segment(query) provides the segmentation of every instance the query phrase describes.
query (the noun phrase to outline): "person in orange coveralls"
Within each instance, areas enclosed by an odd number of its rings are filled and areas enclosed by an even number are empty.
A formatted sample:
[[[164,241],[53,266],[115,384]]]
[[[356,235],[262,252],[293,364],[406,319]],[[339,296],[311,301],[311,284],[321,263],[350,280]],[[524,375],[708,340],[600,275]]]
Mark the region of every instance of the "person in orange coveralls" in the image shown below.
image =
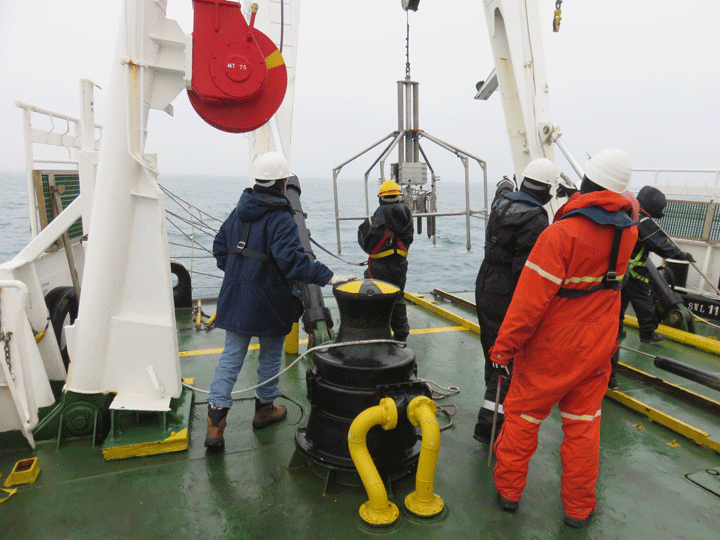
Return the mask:
[[[580,191],[558,210],[553,223],[541,234],[529,255],[498,336],[490,352],[491,360],[500,368],[514,358],[513,378],[504,404],[505,420],[494,447],[497,460],[494,470],[494,478],[501,505],[506,511],[516,511],[526,482],[529,462],[537,447],[539,426],[558,403],[563,423],[561,494],[565,513],[564,523],[577,528],[582,527],[596,506],[595,485],[598,473],[601,404],[611,371],[610,359],[617,347],[617,324],[620,308],[620,289],[637,236],[637,224],[630,218],[631,202],[620,194],[629,186],[632,169],[630,158],[622,150],[608,149],[587,161]]]

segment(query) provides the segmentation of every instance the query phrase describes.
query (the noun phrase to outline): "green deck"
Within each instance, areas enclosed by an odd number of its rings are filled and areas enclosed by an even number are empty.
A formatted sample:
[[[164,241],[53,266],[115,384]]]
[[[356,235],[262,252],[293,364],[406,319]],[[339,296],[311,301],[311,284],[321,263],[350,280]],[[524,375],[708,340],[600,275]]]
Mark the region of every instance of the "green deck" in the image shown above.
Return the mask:
[[[358,508],[368,497],[354,477],[327,478],[326,471],[307,464],[295,454],[294,434],[310,409],[305,394],[305,371],[311,364],[302,361],[281,378],[282,403],[288,407],[287,421],[255,433],[251,428],[252,396],[240,396],[228,417],[225,454],[206,455],[203,447],[206,413],[204,395],[197,392],[191,414],[189,449],[185,452],[106,462],[88,438],[64,440],[56,452],[56,441],[40,442],[35,451],[3,449],[0,453],[1,483],[19,459],[38,456],[41,472],[36,482],[22,487],[0,506],[0,536],[1,540],[58,539],[259,539],[444,538],[543,539],[548,538],[645,539],[686,538],[716,540],[720,535],[720,477],[705,471],[720,471],[720,455],[607,398],[602,417],[598,510],[584,530],[571,529],[561,522],[559,443],[563,435],[557,410],[544,422],[519,511],[514,514],[503,513],[497,505],[488,458],[488,447],[472,440],[473,427],[484,389],[479,336],[418,307],[407,307],[413,332],[407,343],[417,354],[418,376],[443,386],[458,385],[460,393],[437,402],[458,406],[450,428],[443,431],[434,489],[449,509],[442,519],[422,522],[402,512],[399,524],[389,532],[369,532],[358,522]],[[208,388],[224,337],[222,330],[195,331],[189,311],[178,314],[180,351],[211,351],[181,357],[184,377],[194,377],[197,388]],[[648,388],[636,381],[619,376],[620,391],[706,431],[713,440],[720,441],[720,419]],[[720,358],[673,343],[642,347],[633,328],[622,346],[693,362],[711,371],[720,371]],[[621,361],[720,401],[719,393],[654,369],[648,357],[623,349]],[[388,495],[402,510],[404,497],[414,490],[414,475],[392,481]],[[256,383],[256,349],[250,353],[236,388],[245,388]],[[440,300],[441,306],[475,321],[472,313]],[[325,298],[337,318],[334,298]],[[215,307],[204,302],[203,310],[212,314]],[[437,417],[442,427],[449,419],[442,414]],[[286,355],[288,365],[296,356]]]

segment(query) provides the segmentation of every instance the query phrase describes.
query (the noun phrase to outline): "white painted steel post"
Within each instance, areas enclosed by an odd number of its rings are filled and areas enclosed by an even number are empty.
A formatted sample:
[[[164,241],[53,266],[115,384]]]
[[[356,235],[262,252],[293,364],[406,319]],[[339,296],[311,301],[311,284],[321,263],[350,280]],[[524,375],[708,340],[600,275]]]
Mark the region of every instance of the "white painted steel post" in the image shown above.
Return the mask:
[[[151,0],[128,0],[123,8],[108,97],[108,109],[97,173],[83,283],[83,298],[75,324],[66,331],[71,361],[66,390],[79,393],[118,392],[116,399],[130,396],[130,410],[160,410],[181,393],[181,381],[163,197],[158,185],[152,157],[143,154],[149,107],[165,110],[177,93],[168,97],[172,90],[180,91],[184,85],[182,74],[169,78],[165,69],[155,81],[156,72],[152,65],[158,65],[163,57],[149,35],[166,32],[170,39],[180,40],[177,27],[165,18],[164,6]],[[153,91],[155,82],[163,85],[160,98]]]

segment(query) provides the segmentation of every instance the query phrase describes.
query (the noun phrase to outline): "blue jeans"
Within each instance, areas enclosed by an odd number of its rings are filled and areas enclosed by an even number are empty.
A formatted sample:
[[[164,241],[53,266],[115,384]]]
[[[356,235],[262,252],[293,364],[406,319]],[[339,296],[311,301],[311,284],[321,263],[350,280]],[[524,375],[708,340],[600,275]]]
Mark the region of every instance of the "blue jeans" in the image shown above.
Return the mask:
[[[233,403],[231,393],[244,362],[252,336],[238,334],[226,330],[225,345],[216,368],[207,401],[217,407],[231,407]],[[258,385],[278,374],[282,363],[285,336],[274,336],[272,337],[259,337],[260,346],[258,371]],[[257,388],[255,394],[261,403],[270,403],[279,395],[277,378],[267,384]]]

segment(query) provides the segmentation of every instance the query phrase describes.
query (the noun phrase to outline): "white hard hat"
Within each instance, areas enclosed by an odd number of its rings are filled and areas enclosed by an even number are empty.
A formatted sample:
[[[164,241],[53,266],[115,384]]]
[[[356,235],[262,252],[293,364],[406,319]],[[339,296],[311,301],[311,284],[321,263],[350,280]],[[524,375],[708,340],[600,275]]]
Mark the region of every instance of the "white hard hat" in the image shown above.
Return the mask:
[[[289,170],[287,161],[283,155],[275,151],[271,151],[258,156],[252,164],[250,170],[251,177],[255,179],[256,183],[265,186],[270,186],[277,180],[284,179],[293,175]]]
[[[630,158],[626,152],[618,149],[607,149],[600,152],[588,160],[585,165],[585,176],[594,183],[599,186],[617,193],[621,193],[625,191],[630,184],[632,171],[632,163]]]
[[[530,164],[529,163],[523,172],[523,181],[529,179],[541,184],[552,186],[556,184],[559,174],[559,170],[552,161],[546,158],[534,159]]]

